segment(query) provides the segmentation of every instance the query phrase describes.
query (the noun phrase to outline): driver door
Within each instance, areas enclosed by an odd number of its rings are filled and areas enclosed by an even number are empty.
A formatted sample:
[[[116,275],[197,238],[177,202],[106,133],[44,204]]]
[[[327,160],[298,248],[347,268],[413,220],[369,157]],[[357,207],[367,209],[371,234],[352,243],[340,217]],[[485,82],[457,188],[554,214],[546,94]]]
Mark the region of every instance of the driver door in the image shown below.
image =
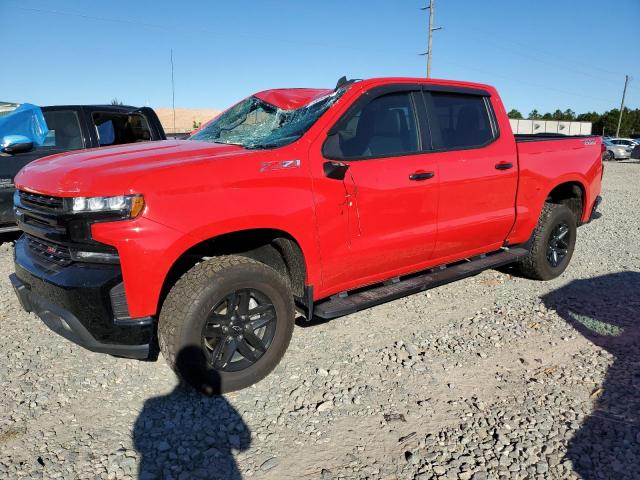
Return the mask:
[[[327,138],[323,135],[311,148],[311,163],[314,169],[314,189],[318,234],[323,265],[323,290],[333,293],[417,270],[431,258],[436,243],[438,199],[438,165],[434,162],[435,157],[426,152],[430,147],[426,117],[419,86],[398,85],[371,90],[361,96],[331,129]]]

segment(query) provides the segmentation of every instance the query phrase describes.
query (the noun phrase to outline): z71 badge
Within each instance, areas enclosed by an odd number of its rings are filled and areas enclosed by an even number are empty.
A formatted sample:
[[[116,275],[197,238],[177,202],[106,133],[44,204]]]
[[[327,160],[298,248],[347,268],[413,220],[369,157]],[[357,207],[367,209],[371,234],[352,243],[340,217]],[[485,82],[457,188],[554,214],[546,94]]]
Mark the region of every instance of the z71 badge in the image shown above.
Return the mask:
[[[300,168],[301,160],[295,159],[297,160],[272,161],[268,162],[262,162],[260,172],[270,171],[274,171],[293,168]]]

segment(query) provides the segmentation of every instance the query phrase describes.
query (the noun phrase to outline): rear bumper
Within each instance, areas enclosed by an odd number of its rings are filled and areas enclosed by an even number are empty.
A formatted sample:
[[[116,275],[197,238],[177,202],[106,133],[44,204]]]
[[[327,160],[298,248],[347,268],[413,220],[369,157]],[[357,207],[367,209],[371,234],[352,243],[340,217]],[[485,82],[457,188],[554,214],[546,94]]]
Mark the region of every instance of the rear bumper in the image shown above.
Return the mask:
[[[12,284],[22,306],[28,312],[32,312],[39,316],[46,325],[57,334],[91,351],[136,359],[147,359],[150,355],[150,349],[154,336],[154,320],[150,317],[129,319],[115,318],[111,292],[121,284],[122,279],[119,265],[75,264],[64,267],[46,264],[30,254],[24,238],[16,241],[15,254],[15,273],[10,276]]]

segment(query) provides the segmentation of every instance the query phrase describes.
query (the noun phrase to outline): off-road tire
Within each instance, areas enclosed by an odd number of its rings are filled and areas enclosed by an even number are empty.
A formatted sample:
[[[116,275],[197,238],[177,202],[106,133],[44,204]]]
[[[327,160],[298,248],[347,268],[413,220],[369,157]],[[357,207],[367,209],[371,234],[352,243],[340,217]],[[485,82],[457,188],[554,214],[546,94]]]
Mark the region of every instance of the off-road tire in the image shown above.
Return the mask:
[[[210,395],[225,393],[245,388],[260,381],[272,371],[282,358],[289,344],[293,331],[295,316],[293,296],[289,281],[274,269],[260,262],[241,256],[222,256],[212,258],[194,266],[177,281],[166,297],[159,317],[158,336],[160,350],[166,361],[179,377],[201,392]],[[205,359],[202,333],[209,311],[230,292],[245,288],[259,290],[269,297],[276,313],[275,335],[268,348],[256,362],[243,370],[231,372],[215,370]]]
[[[530,242],[529,252],[516,263],[517,270],[525,277],[538,280],[549,280],[557,277],[562,274],[567,267],[571,259],[575,246],[577,227],[575,215],[570,208],[562,204],[545,203]],[[547,259],[547,251],[553,230],[562,223],[569,227],[569,235],[568,250],[566,255],[560,263],[554,268]]]

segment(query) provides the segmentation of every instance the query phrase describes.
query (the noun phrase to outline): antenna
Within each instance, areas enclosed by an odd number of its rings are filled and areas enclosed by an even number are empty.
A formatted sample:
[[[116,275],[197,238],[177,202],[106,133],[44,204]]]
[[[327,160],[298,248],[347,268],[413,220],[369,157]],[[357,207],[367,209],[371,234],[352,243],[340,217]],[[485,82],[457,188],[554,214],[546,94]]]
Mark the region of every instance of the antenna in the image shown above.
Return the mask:
[[[427,78],[431,77],[432,50],[432,32],[435,31],[440,30],[444,27],[433,27],[433,24],[435,12],[435,0],[429,0],[429,5],[420,9],[423,10],[429,10],[428,34],[427,45],[428,47],[426,52],[418,55],[427,56]]]
[[[175,94],[174,73],[173,50],[172,48],[170,54],[171,72],[171,76],[172,96],[172,100],[173,122],[173,133],[177,132],[176,131],[176,127],[175,106]]]

